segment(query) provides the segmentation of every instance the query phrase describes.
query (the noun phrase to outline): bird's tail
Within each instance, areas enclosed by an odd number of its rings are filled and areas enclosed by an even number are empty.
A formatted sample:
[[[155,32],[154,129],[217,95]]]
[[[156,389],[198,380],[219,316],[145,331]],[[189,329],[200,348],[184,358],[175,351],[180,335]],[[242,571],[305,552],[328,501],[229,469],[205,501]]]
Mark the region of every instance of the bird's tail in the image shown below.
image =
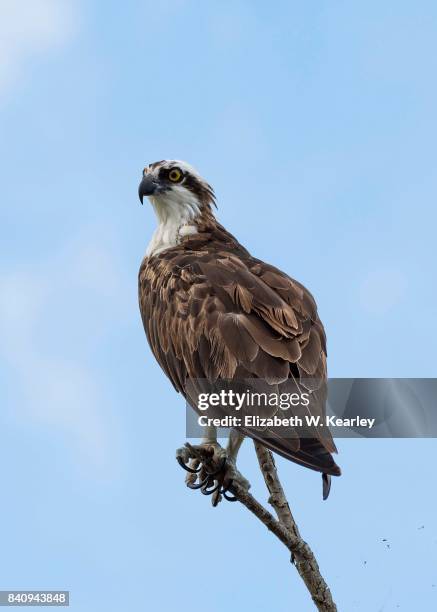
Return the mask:
[[[330,452],[328,452],[319,439],[311,438],[301,438],[299,448],[289,448],[293,445],[287,439],[281,438],[263,437],[261,432],[251,429],[248,433],[249,436],[256,439],[271,450],[285,458],[305,467],[322,473],[323,483],[323,499],[327,499],[330,490],[331,482],[331,475],[336,476],[341,476],[341,469],[335,462]]]

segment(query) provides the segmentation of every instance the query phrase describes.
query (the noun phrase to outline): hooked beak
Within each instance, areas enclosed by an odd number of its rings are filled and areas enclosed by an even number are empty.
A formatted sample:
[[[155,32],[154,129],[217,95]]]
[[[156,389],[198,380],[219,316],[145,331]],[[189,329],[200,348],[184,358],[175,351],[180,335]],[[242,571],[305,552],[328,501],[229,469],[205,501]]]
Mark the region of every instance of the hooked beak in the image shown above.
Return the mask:
[[[144,196],[148,196],[152,195],[156,192],[157,188],[157,184],[152,177],[146,174],[143,177],[139,185],[138,191],[141,204],[143,204],[143,200]]]

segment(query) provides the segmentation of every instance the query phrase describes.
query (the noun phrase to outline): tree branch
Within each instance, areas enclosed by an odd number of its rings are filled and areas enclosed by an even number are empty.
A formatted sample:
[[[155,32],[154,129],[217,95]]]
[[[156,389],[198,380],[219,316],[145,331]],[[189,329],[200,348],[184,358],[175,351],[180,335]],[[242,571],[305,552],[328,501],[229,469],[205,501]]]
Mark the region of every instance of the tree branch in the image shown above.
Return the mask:
[[[291,560],[305,584],[319,612],[337,612],[337,608],[332,598],[330,590],[322,576],[314,554],[306,542],[301,537],[279,479],[273,457],[270,451],[256,441],[255,447],[262,474],[270,494],[269,501],[278,516],[278,520],[254,498],[252,494],[235,479],[228,490],[273,533],[287,548],[291,554]],[[223,458],[212,445],[208,446],[192,446],[187,443],[186,448],[191,458],[200,462],[205,470],[210,473],[215,473]]]
[[[336,612],[337,608],[334,602],[329,588],[321,574],[316,558],[307,543],[301,537],[296,523],[292,514],[282,486],[280,482],[272,453],[259,442],[254,441],[255,448],[261,471],[270,494],[269,501],[276,513],[280,522],[292,536],[288,547],[292,554],[292,560],[295,564],[299,574],[307,587],[318,610],[322,612]]]

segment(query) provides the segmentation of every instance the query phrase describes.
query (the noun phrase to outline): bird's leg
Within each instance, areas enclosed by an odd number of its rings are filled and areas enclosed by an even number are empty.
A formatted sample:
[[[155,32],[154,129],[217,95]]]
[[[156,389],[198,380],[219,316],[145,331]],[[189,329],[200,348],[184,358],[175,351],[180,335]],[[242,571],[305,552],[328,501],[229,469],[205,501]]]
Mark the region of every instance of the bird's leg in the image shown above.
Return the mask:
[[[235,462],[241,445],[244,440],[245,436],[241,432],[236,429],[232,428],[229,435],[227,447],[227,455],[229,459]]]
[[[227,480],[236,481],[243,487],[249,491],[250,484],[246,478],[236,469],[236,461],[239,450],[245,437],[239,430],[232,428],[229,435],[226,454],[227,456],[227,466],[229,474]],[[226,482],[223,484],[226,486]]]
[[[194,446],[187,444],[176,452],[176,457],[180,465],[189,472],[186,478],[186,483],[189,488],[200,489],[203,494],[212,496],[213,507],[217,505],[223,496],[230,501],[236,500],[227,493],[233,482],[237,481],[244,488],[249,489],[250,484],[236,469],[236,457],[244,437],[241,433],[236,430],[232,429],[229,438],[227,449],[223,449],[218,443],[215,428],[207,428],[200,445]]]
[[[188,468],[189,467],[196,472],[188,472],[186,476],[185,481],[188,487],[195,485],[197,480],[201,483],[205,480],[206,476],[203,472],[201,463],[199,459],[194,457],[189,460]],[[202,440],[200,446],[211,446],[215,445],[219,447],[217,440],[217,430],[215,426],[209,425],[204,427]]]
[[[205,445],[210,444],[217,444],[217,431],[216,427],[212,425],[209,425],[204,427],[203,437],[201,443]]]

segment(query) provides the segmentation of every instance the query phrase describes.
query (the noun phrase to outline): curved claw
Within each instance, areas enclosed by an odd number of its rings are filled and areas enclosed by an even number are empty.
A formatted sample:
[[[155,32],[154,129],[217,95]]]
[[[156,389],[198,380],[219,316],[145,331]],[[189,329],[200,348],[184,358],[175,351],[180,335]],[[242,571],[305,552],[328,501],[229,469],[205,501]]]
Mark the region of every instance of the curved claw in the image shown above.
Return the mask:
[[[183,460],[180,456],[177,456],[176,458],[179,464],[182,468],[188,472],[195,474],[199,473],[201,469],[202,468],[194,469],[189,467]]]
[[[193,490],[200,489],[206,485],[209,479],[209,478],[208,474],[202,481],[196,484],[189,483],[189,482],[186,483],[188,488],[193,489]]]
[[[237,497],[233,496],[227,494],[227,490],[224,490],[220,492],[226,500],[230,502],[234,502],[238,501]]]
[[[222,500],[221,489],[219,489],[213,494],[212,501],[212,505],[213,507],[217,507],[217,506],[221,501]]]
[[[211,495],[217,491],[220,487],[220,482],[216,482],[218,483],[210,489],[208,487],[208,483],[206,483],[206,485],[201,488],[201,493],[205,495]]]
[[[222,461],[219,467],[213,472],[208,472],[209,477],[213,477],[217,475],[222,472],[225,466],[226,462],[226,457],[223,457]]]
[[[198,482],[191,483],[189,478],[187,477],[188,482],[186,482],[187,487],[193,490],[200,489],[202,494],[207,496],[212,495],[214,496],[212,500],[213,506],[217,506],[223,495],[228,502],[235,502],[239,499],[228,492],[232,485],[232,476],[224,487],[223,482],[225,478],[225,473],[227,460],[226,456],[222,458],[218,467],[213,472],[207,472],[205,465],[200,465],[196,470],[183,461],[181,456],[177,455],[176,458],[179,464],[183,469],[191,474],[197,475]],[[193,448],[187,442],[186,446],[189,450]],[[200,481],[200,472],[205,476]],[[195,463],[199,464],[198,458]]]
[[[232,485],[232,480],[230,480],[227,485],[222,488],[221,493],[226,500],[232,502],[238,501],[236,497],[232,495],[228,495],[228,493],[227,493]]]

